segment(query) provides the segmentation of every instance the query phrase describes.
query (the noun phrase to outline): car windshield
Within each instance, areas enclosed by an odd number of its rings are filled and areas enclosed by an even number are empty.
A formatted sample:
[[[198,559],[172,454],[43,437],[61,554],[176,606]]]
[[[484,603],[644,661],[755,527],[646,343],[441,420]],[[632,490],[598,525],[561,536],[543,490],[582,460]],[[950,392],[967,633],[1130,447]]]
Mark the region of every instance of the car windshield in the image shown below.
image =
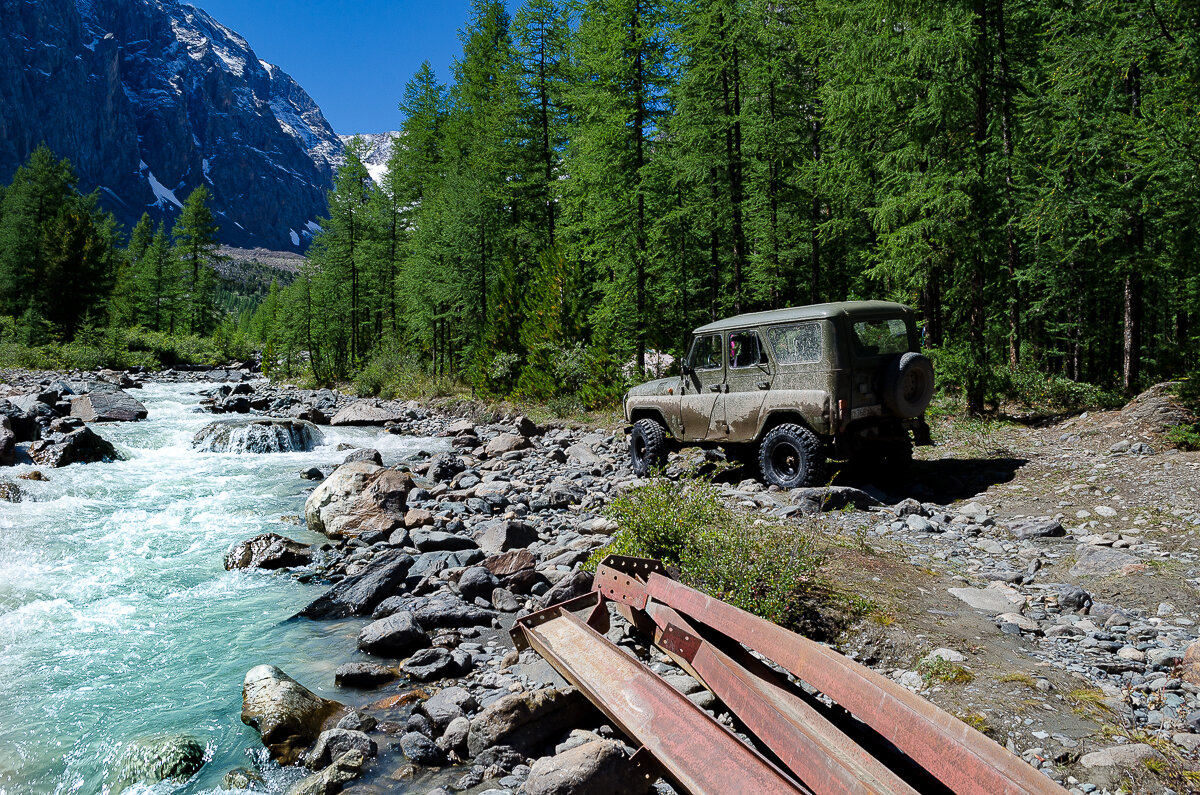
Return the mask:
[[[909,349],[909,343],[907,325],[904,319],[900,318],[884,320],[859,321],[853,325],[855,343],[858,355],[867,356],[902,353]]]

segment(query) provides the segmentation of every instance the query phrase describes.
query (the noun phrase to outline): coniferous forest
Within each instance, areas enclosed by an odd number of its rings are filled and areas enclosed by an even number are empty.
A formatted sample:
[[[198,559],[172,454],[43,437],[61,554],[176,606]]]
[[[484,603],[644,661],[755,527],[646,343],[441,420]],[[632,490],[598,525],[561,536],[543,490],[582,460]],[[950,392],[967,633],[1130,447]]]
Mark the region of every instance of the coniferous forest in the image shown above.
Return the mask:
[[[1082,382],[1125,393],[1200,366],[1200,7],[1183,0],[530,0],[509,12],[500,0],[474,0],[452,75],[437,75],[425,64],[397,98],[404,122],[382,182],[370,179],[361,143],[352,143],[329,198],[329,212],[300,277],[239,318],[240,333],[274,372],[319,383],[356,379],[361,393],[394,390],[397,373],[459,381],[485,394],[611,405],[627,384],[683,350],[692,327],[729,314],[824,301],[879,297],[916,306],[942,384],[977,412],[1022,384]],[[139,224],[124,249],[98,258],[67,279],[73,309],[36,308],[61,336],[75,334],[85,306],[95,320],[171,333],[210,335],[220,322],[205,269],[213,257],[212,236],[195,217],[172,235]],[[41,237],[47,273],[73,248],[115,239],[85,198]],[[0,261],[0,313],[20,317],[31,297],[19,284],[25,266]],[[0,198],[0,234],[13,230],[15,185]]]

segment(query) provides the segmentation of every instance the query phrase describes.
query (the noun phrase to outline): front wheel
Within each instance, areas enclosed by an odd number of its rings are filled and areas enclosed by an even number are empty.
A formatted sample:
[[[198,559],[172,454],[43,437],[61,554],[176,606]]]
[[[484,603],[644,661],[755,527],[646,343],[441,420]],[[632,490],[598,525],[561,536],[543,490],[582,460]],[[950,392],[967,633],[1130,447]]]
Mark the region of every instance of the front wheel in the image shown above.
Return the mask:
[[[759,447],[759,464],[765,480],[784,489],[819,485],[824,481],[825,453],[819,438],[809,429],[797,424],[782,424],[767,433]]]
[[[667,452],[665,430],[662,425],[652,419],[641,419],[634,424],[630,437],[630,455],[633,472],[639,477],[647,477],[653,469],[665,465]]]

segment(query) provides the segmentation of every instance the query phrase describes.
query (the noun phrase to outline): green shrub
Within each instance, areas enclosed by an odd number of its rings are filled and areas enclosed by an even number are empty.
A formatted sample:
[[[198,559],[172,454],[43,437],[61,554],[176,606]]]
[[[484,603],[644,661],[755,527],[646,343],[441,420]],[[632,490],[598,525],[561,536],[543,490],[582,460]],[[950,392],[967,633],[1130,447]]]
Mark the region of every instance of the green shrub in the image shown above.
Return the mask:
[[[376,347],[366,365],[359,372],[354,381],[356,391],[359,396],[379,397],[386,400],[399,399],[424,399],[447,396],[461,391],[461,387],[455,379],[449,376],[437,376],[423,367],[417,354],[395,340],[387,340]]]
[[[809,534],[794,526],[752,519],[725,506],[716,487],[701,481],[676,482],[657,478],[649,484],[620,496],[610,504],[607,514],[620,526],[609,545],[593,554],[588,566],[593,569],[608,554],[656,558],[680,568],[684,583],[783,626],[793,626],[805,610],[807,601],[821,589],[816,572],[824,559]]]
[[[1123,405],[1124,401],[1121,395],[1093,384],[1074,381],[1059,375],[1047,375],[1028,365],[1020,365],[1015,368],[1006,368],[994,374],[994,383],[998,395],[1012,402],[1034,409],[1049,411],[1077,411],[1100,408],[1114,408]]]

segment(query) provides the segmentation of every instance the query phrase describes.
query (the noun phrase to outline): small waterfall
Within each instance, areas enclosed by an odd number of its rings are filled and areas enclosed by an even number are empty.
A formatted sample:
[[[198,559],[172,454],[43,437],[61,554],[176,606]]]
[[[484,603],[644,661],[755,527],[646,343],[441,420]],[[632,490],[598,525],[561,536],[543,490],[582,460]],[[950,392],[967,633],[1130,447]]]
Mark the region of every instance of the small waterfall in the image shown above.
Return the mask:
[[[194,437],[192,446],[200,452],[226,452],[259,454],[281,452],[297,452],[310,451],[321,439],[319,431],[312,424],[297,420],[272,420],[265,419],[246,422],[215,422],[205,426]]]

